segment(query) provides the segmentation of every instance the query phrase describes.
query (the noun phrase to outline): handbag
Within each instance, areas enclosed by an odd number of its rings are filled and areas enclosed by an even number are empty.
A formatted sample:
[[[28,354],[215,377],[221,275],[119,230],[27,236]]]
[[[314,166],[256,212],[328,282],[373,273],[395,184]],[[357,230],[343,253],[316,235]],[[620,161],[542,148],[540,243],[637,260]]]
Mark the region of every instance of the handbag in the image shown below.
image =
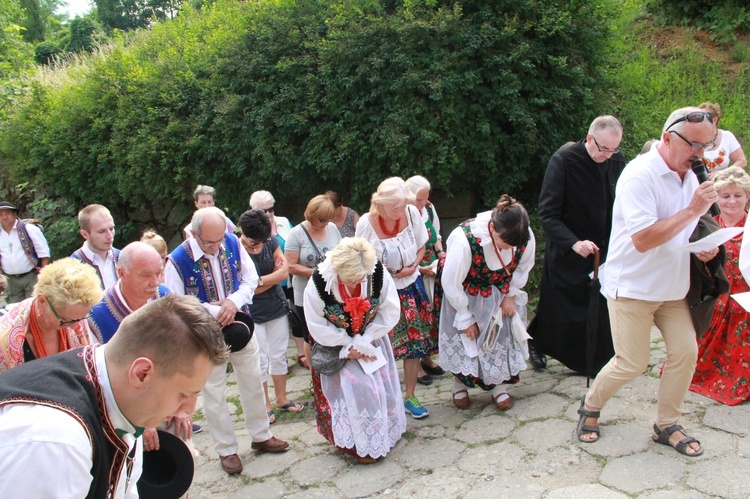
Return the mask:
[[[306,235],[308,239],[312,245],[314,250],[316,254],[316,266],[327,258],[325,255],[321,254],[317,246],[307,230],[302,223],[298,226],[300,226]]]
[[[281,302],[286,311],[289,322],[290,327],[294,328],[298,328],[302,326],[302,321],[296,311],[296,308],[293,303],[288,297],[283,299],[277,296],[277,297]]]
[[[333,375],[339,372],[344,366],[348,359],[343,359],[339,357],[342,346],[325,346],[314,342],[311,349],[312,351],[310,362],[313,369],[320,374]]]

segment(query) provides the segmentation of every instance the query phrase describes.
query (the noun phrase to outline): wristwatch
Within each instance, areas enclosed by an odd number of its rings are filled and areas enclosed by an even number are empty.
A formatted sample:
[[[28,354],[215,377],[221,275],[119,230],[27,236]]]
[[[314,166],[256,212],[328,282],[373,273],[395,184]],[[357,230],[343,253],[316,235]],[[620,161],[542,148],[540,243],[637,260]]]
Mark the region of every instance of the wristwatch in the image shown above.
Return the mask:
[[[264,286],[264,282],[262,277],[259,276],[258,282],[258,286]]]

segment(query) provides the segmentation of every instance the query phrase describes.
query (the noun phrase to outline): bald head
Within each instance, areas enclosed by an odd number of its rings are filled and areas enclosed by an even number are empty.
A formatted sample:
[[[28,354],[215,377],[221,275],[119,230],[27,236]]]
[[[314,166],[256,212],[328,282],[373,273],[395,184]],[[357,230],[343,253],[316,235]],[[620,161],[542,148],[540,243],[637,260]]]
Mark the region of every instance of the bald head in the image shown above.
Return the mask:
[[[121,252],[118,263],[118,276],[120,280],[120,289],[125,299],[132,310],[136,310],[142,306],[149,300],[157,296],[159,286],[163,277],[164,262],[158,252],[151,245],[137,241],[127,245]]]
[[[191,223],[191,229],[200,236],[206,230],[214,231],[219,230],[223,233],[226,229],[226,220],[222,211],[215,207],[209,207],[205,208],[202,208],[194,212]]]

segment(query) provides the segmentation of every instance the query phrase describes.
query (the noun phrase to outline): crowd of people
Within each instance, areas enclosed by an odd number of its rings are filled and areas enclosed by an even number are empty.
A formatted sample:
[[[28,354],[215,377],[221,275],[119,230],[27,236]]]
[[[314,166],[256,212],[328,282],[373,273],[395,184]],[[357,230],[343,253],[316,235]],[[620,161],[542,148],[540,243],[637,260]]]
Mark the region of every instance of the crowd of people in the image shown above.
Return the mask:
[[[453,406],[466,410],[472,402],[469,389],[480,387],[499,411],[512,410],[515,400],[506,388],[519,381],[527,360],[542,370],[549,355],[576,371],[596,378],[581,402],[576,433],[582,443],[596,442],[602,435],[597,419],[612,395],[648,367],[651,324],[655,323],[666,341],[667,356],[662,369],[653,439],[691,457],[703,454],[703,447],[678,424],[682,402],[688,389],[734,406],[750,398],[743,360],[750,348],[747,331],[750,316],[730,295],[750,289],[742,274],[742,234],[717,247],[694,253],[684,249],[702,219],[703,230],[745,226],[750,185],[744,154],[731,133],[717,128],[722,113],[716,103],[675,110],[666,120],[661,136],[628,164],[619,149],[624,129],[613,115],[595,118],[585,139],[562,146],[549,161],[540,195],[539,216],[546,238],[540,300],[527,334],[528,297],[524,289],[535,261],[536,241],[525,206],[504,193],[493,207],[459,224],[444,241],[436,208],[429,200],[432,185],[423,176],[385,178],[372,195],[369,210],[360,216],[333,190],[311,198],[298,226],[277,214],[273,194],[256,190],[236,225],[216,205],[216,189],[200,184],[193,195],[196,210],[184,230],[185,240],[170,252],[164,239],[151,229],[121,250],[114,248],[115,222],[105,206],[94,204],[80,210],[78,218],[83,245],[69,257],[52,262],[42,230],[18,217],[18,208],[0,201],[0,264],[7,281],[9,306],[0,320],[0,372],[0,418],[0,476],[42,469],[40,462],[70,458],[70,490],[93,492],[108,489],[114,497],[129,497],[142,471],[142,452],[160,448],[158,430],[170,430],[191,446],[195,398],[203,392],[205,418],[222,468],[230,475],[243,471],[235,428],[226,404],[227,361],[231,361],[252,449],[284,453],[290,445],[270,432],[278,411],[314,410],[319,432],[332,444],[364,465],[385,457],[406,431],[407,414],[416,419],[430,416],[415,389],[448,372],[453,376]],[[708,328],[699,327],[687,301],[694,262],[724,267],[729,292],[716,297]],[[296,343],[298,365],[311,370],[312,408],[287,397],[289,333]],[[50,437],[51,429],[27,429],[23,421],[46,419],[71,429],[71,441]],[[28,484],[30,496],[47,496],[52,484],[37,479]],[[590,274],[604,261],[601,271],[602,304]],[[696,165],[709,169],[712,179],[700,182]],[[704,215],[715,202],[720,213],[712,219]],[[20,448],[35,445],[30,462]]]

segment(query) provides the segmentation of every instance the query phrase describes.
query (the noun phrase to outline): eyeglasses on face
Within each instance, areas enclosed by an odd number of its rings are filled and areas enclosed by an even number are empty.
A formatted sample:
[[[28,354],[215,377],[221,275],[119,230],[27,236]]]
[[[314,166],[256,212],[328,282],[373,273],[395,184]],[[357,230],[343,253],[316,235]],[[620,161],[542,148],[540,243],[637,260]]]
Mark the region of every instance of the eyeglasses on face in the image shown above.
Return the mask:
[[[619,152],[620,152],[620,148],[611,149],[606,147],[601,146],[598,142],[595,136],[591,135],[600,153],[601,152],[607,154],[615,154]]]
[[[63,320],[59,315],[52,304],[52,302],[47,298],[46,301],[57,320],[58,320],[61,327],[68,326],[77,323],[86,319],[86,317],[76,319],[68,320]]]
[[[695,111],[673,121],[665,130],[666,132],[675,125],[684,121],[688,121],[690,123],[700,123],[707,119],[707,120],[711,121],[712,119],[711,114],[705,111]]]
[[[690,146],[690,150],[695,153],[701,150],[706,149],[712,149],[715,145],[715,141],[713,140],[705,144],[697,142],[692,142],[687,139],[678,132],[676,131],[669,131],[669,133],[674,133]]]
[[[270,237],[266,239],[261,241],[257,241],[252,239],[248,237],[246,237],[246,241],[248,242],[248,246],[253,247],[257,247],[257,246],[265,243],[266,242],[270,241]]]
[[[267,214],[276,212],[275,211],[275,207],[273,206],[268,208],[263,209],[263,211]]]
[[[196,232],[196,236],[204,245],[208,246],[217,245],[223,244],[224,238],[221,239],[216,241],[208,241],[204,239],[198,234]]]

